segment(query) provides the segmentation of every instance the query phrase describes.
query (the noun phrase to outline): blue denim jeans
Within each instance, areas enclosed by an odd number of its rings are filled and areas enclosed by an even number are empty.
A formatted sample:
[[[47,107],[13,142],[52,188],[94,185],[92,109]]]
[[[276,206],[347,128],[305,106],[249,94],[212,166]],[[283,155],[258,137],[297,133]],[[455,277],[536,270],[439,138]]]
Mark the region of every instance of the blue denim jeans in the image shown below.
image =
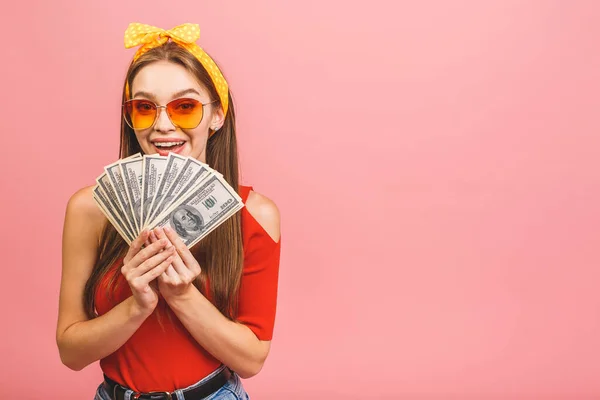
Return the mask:
[[[219,389],[212,394],[202,399],[203,400],[250,400],[249,396],[245,390],[239,377],[236,373],[232,372],[230,379]],[[98,387],[95,395],[94,400],[111,400],[111,396],[106,390],[102,382]],[[225,366],[222,366],[206,377],[185,389],[196,387],[208,379],[220,372]],[[184,400],[184,398],[181,390],[176,390],[172,395],[173,400]],[[133,391],[128,391],[125,396],[125,400],[130,400]]]

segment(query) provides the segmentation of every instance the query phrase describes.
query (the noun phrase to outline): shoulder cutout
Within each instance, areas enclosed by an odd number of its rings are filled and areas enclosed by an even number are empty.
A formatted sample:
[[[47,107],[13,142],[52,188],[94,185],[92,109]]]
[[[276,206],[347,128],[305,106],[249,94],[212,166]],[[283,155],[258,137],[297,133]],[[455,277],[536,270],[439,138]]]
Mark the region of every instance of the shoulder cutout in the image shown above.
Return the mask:
[[[271,199],[255,191],[250,191],[245,205],[246,205],[247,210],[277,244],[280,238],[280,214],[277,206]]]

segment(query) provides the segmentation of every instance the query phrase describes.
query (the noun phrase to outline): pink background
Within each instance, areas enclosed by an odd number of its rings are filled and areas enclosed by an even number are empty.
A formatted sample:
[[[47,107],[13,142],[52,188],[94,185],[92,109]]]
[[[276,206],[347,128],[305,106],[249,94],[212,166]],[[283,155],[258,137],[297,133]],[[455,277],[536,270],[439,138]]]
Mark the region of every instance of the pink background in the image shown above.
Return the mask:
[[[3,278],[1,294],[0,397],[18,396],[24,399],[91,399],[102,374],[96,364],[76,373],[61,365],[54,339],[60,277],[62,224],[67,200],[81,186],[93,184],[102,167],[117,158],[120,90],[133,50],[123,49],[123,33],[129,22],[141,22],[168,28],[187,21],[201,24],[201,43],[222,65],[236,100],[244,182],[275,200],[282,213],[283,246],[278,315],[272,352],[261,374],[244,382],[252,399],[600,399],[599,184],[600,3],[593,1],[368,1],[355,4],[345,1],[182,1],[105,2],[101,1],[11,2],[0,18],[2,43],[0,84],[3,150],[1,160]]]

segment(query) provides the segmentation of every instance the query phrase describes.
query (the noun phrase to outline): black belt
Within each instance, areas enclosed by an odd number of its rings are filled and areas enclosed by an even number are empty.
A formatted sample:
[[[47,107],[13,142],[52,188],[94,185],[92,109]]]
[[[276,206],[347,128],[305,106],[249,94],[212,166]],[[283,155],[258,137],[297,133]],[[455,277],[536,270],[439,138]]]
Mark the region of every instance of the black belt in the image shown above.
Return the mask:
[[[229,368],[225,367],[217,374],[196,387],[190,389],[182,390],[185,400],[199,400],[208,396],[219,389],[230,379],[231,375]],[[124,400],[126,391],[131,389],[122,386],[105,375],[104,376],[104,384],[112,400]],[[177,400],[176,396],[173,392],[161,391],[142,393],[133,392],[130,399],[149,400]]]

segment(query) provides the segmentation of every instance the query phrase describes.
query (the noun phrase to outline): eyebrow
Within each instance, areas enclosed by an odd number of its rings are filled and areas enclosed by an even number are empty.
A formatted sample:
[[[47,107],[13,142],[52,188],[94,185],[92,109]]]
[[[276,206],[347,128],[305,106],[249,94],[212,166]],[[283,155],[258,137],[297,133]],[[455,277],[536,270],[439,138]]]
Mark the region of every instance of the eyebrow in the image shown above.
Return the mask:
[[[194,93],[200,96],[200,93],[196,90],[192,88],[191,88],[173,93],[172,98],[177,98],[190,93]],[[139,91],[134,94],[133,98],[140,96],[141,96],[155,100],[156,100],[155,96],[151,93],[142,91]]]

